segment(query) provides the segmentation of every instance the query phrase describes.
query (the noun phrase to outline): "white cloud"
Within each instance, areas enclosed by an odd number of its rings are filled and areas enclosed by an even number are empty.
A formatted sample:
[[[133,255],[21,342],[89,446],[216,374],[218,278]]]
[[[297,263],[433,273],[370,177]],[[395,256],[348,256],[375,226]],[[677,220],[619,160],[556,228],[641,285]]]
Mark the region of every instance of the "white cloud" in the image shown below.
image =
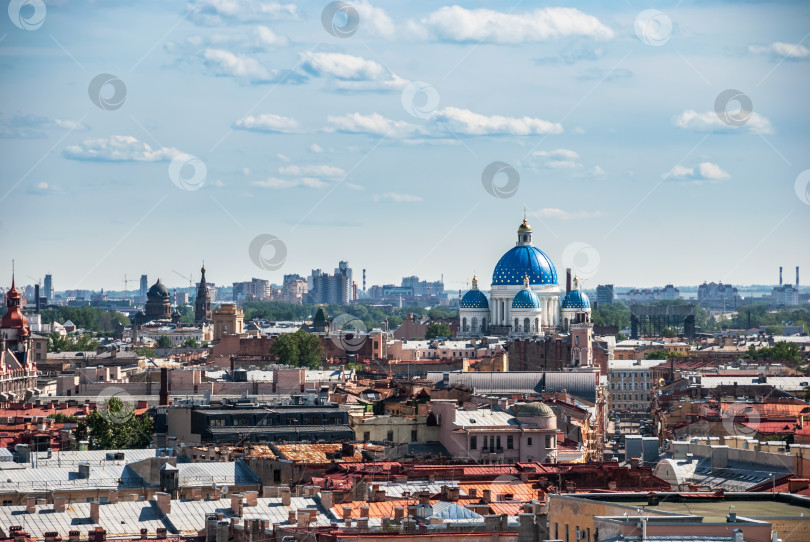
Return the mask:
[[[781,42],[775,42],[765,46],[752,45],[748,47],[749,52],[753,54],[766,54],[781,58],[796,60],[810,59],[810,49],[800,44],[793,44]]]
[[[288,156],[281,153],[277,153],[276,157],[281,161],[285,162],[289,162],[290,160],[290,158]]]
[[[255,34],[257,43],[263,46],[269,46],[273,47],[278,46],[284,46],[288,44],[288,41],[286,37],[277,35],[270,28],[260,25],[255,29]]]
[[[351,2],[351,4],[358,12],[360,23],[359,27],[361,32],[367,32],[376,36],[389,39],[394,37],[395,32],[395,28],[392,20],[383,9],[372,5],[364,0],[360,2]]]
[[[580,219],[594,218],[602,215],[599,211],[592,212],[580,211],[572,213],[558,208],[544,208],[528,213],[528,215],[541,218],[551,218],[563,220]]]
[[[582,167],[582,164],[578,162],[579,156],[574,150],[560,148],[548,151],[534,151],[533,156],[540,158],[543,166],[556,169],[573,169]]]
[[[318,145],[313,143],[310,147],[309,146],[311,152],[315,153],[319,153],[323,152],[323,148]]]
[[[330,125],[325,131],[333,132],[362,133],[378,135],[386,135],[390,137],[407,137],[415,134],[419,131],[418,127],[407,122],[390,120],[378,113],[374,113],[370,115],[365,115],[358,113],[353,113],[340,116],[330,116],[326,118]]]
[[[231,76],[244,79],[255,82],[265,82],[270,80],[270,72],[262,66],[257,59],[246,55],[239,55],[223,49],[212,49],[208,48],[203,52],[203,56],[205,65],[212,69],[216,75],[225,76]]]
[[[58,128],[75,131],[85,131],[90,130],[88,126],[79,121],[63,119],[54,119],[44,116],[39,116],[31,114],[16,114],[11,117],[6,119],[0,119],[0,138],[17,139],[40,138],[47,137],[47,129]]]
[[[662,176],[663,179],[685,180],[698,182],[707,181],[718,181],[731,178],[731,175],[716,164],[709,162],[702,162],[693,168],[677,165],[671,170]]]
[[[79,145],[72,145],[65,148],[63,154],[66,158],[74,160],[115,162],[124,161],[136,161],[151,162],[169,160],[182,153],[178,149],[163,147],[154,149],[149,145],[131,136],[114,135],[105,138],[91,139],[86,139]]]
[[[510,44],[547,41],[569,36],[583,36],[606,41],[614,36],[614,32],[595,17],[573,8],[553,7],[521,13],[504,13],[487,9],[466,9],[459,6],[441,7],[417,23],[410,23],[410,31],[420,37],[455,42],[480,42]]]
[[[425,127],[416,126],[407,122],[391,120],[378,113],[367,115],[356,113],[339,116],[330,116],[326,119],[331,125],[325,130],[353,133],[364,133],[378,135],[387,135],[394,138],[423,137],[471,136],[556,134],[564,131],[560,124],[533,117],[506,117],[498,115],[487,116],[464,109],[449,107],[434,111]]]
[[[338,167],[326,165],[312,165],[304,166],[290,165],[279,168],[278,172],[283,175],[302,176],[338,177],[343,177],[347,174],[344,170]]]
[[[392,90],[401,89],[409,82],[393,74],[377,62],[360,57],[341,53],[320,53],[306,52],[301,54],[302,68],[312,75],[328,77],[332,79],[336,87],[342,90]]]
[[[314,188],[321,188],[327,186],[327,183],[314,178],[305,177],[300,179],[290,180],[271,177],[265,180],[253,181],[251,185],[263,188],[274,189],[284,189],[302,186]]]
[[[773,128],[769,120],[763,116],[755,112],[750,112],[750,118],[743,124],[739,126],[730,125],[723,122],[715,111],[708,111],[704,113],[699,113],[691,109],[684,111],[673,119],[674,124],[678,127],[685,129],[696,131],[707,131],[711,130],[720,131],[730,131],[738,129],[760,134],[769,134],[773,133]]]
[[[186,9],[190,11],[189,19],[197,24],[208,26],[214,26],[232,22],[242,23],[263,21],[275,19],[296,18],[297,10],[294,4],[284,4],[274,1],[252,0],[197,0],[188,4]]]
[[[397,193],[389,192],[391,193],[386,193],[374,195],[372,199],[377,202],[382,201],[389,201],[399,203],[414,203],[421,202],[422,198],[418,196],[410,194],[401,193]]]
[[[600,177],[606,176],[606,172],[600,166],[596,165],[595,167],[589,168],[587,174],[589,175],[587,176]]]
[[[533,117],[506,117],[498,115],[487,116],[464,109],[453,107],[448,107],[436,111],[432,117],[433,121],[446,124],[450,131],[456,134],[471,135],[523,135],[556,134],[560,133],[564,130],[560,124]]]
[[[250,131],[272,133],[290,133],[298,131],[299,125],[295,119],[272,114],[262,114],[255,116],[247,116],[237,120],[233,124],[233,128]]]

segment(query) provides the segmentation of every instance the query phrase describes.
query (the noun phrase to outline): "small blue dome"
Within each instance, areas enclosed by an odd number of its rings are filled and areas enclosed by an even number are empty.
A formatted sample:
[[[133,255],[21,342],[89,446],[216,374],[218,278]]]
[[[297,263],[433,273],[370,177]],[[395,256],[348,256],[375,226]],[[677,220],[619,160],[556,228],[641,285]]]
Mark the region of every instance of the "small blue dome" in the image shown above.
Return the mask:
[[[463,297],[460,303],[460,308],[465,309],[489,309],[488,301],[485,295],[479,289],[471,289]]]
[[[530,284],[557,284],[557,272],[549,257],[536,247],[529,245],[519,245],[514,247],[502,256],[494,268],[492,285],[522,285],[525,275],[529,277]]]
[[[561,308],[564,309],[572,309],[590,311],[591,309],[588,295],[578,289],[570,291],[564,298]]]
[[[518,292],[513,299],[512,304],[512,309],[541,309],[541,303],[539,298],[531,289],[525,289]]]

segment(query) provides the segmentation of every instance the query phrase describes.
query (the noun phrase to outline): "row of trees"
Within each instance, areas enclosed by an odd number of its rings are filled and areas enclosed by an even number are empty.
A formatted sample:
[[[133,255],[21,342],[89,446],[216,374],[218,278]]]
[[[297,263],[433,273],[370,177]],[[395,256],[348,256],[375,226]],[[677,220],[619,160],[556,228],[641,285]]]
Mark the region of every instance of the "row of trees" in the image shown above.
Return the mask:
[[[79,328],[95,332],[113,332],[115,323],[119,322],[124,325],[129,325],[129,317],[115,311],[110,311],[95,307],[85,306],[79,307],[58,306],[41,310],[42,323],[51,323],[56,322],[63,323],[68,320],[72,322]]]
[[[446,318],[455,318],[459,315],[457,310],[446,307],[435,307],[429,310],[418,306],[387,309],[380,307],[360,304],[348,305],[331,304],[325,307],[327,314],[332,318],[345,314],[349,314],[363,322],[367,329],[385,327],[387,321],[388,329],[394,329],[399,326],[410,312],[418,317],[428,316],[435,319]],[[313,305],[302,305],[276,301],[269,302],[259,301],[249,301],[244,303],[243,308],[246,320],[251,320],[255,318],[262,318],[273,321],[282,321],[286,320],[299,321],[309,320],[313,318],[318,307]]]
[[[592,310],[592,319],[595,326],[616,326],[620,329],[626,329],[631,327],[631,311],[629,306],[620,301],[609,304],[603,304],[599,305],[599,310]],[[703,307],[697,306],[695,314],[695,324],[698,331],[721,331],[721,326],[714,318],[710,317],[707,311]],[[679,299],[677,300],[669,300],[654,302],[653,305],[661,306],[674,305],[680,306],[689,304],[687,300]],[[668,329],[664,330],[664,336],[676,336],[675,330]]]

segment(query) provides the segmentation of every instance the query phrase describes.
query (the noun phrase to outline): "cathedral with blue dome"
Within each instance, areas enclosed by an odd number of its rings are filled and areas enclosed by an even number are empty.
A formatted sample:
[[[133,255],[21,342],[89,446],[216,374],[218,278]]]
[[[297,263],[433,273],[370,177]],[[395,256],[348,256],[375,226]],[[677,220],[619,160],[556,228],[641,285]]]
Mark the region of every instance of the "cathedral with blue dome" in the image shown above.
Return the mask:
[[[525,218],[517,230],[517,243],[501,257],[495,266],[488,297],[479,289],[477,277],[473,277],[472,288],[461,298],[459,312],[460,324],[459,335],[469,337],[489,335],[494,336],[524,337],[544,334],[551,331],[568,331],[573,323],[583,321],[583,315],[589,321],[591,309],[588,297],[580,288],[578,279],[574,281],[574,289],[563,290],[559,284],[557,271],[551,259],[541,250],[532,244],[532,229]]]

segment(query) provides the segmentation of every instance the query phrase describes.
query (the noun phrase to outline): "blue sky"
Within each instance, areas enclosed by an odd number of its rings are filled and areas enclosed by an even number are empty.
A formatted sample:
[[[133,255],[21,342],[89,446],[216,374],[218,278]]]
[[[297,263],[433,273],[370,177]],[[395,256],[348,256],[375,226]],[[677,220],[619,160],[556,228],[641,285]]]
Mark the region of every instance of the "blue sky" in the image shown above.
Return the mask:
[[[342,258],[358,271],[367,267],[369,284],[396,282],[409,273],[433,280],[444,274],[448,289],[462,287],[476,272],[487,285],[497,258],[511,246],[525,207],[536,241],[561,270],[567,264],[579,268],[588,288],[600,283],[643,286],[721,281],[743,284],[776,282],[778,266],[810,268],[810,213],[801,173],[808,169],[810,6],[801,2],[726,3],[722,2],[597,3],[473,2],[348,2],[332,21],[352,35],[332,36],[321,19],[328,2],[289,3],[254,0],[44,2],[15,1],[1,23],[0,189],[4,263],[15,259],[21,283],[53,272],[56,288],[121,288],[123,275],[161,277],[168,285],[188,285],[175,272],[197,275],[202,259],[217,284],[260,277],[280,283],[283,273],[308,274],[312,268],[333,269]],[[258,268],[248,251],[252,240],[263,233],[278,237],[287,248],[286,259],[263,252],[275,265]],[[516,192],[502,190],[507,173],[496,174],[489,194],[481,175],[493,161],[511,166],[519,179]],[[738,96],[717,113],[715,101],[729,89]]]

